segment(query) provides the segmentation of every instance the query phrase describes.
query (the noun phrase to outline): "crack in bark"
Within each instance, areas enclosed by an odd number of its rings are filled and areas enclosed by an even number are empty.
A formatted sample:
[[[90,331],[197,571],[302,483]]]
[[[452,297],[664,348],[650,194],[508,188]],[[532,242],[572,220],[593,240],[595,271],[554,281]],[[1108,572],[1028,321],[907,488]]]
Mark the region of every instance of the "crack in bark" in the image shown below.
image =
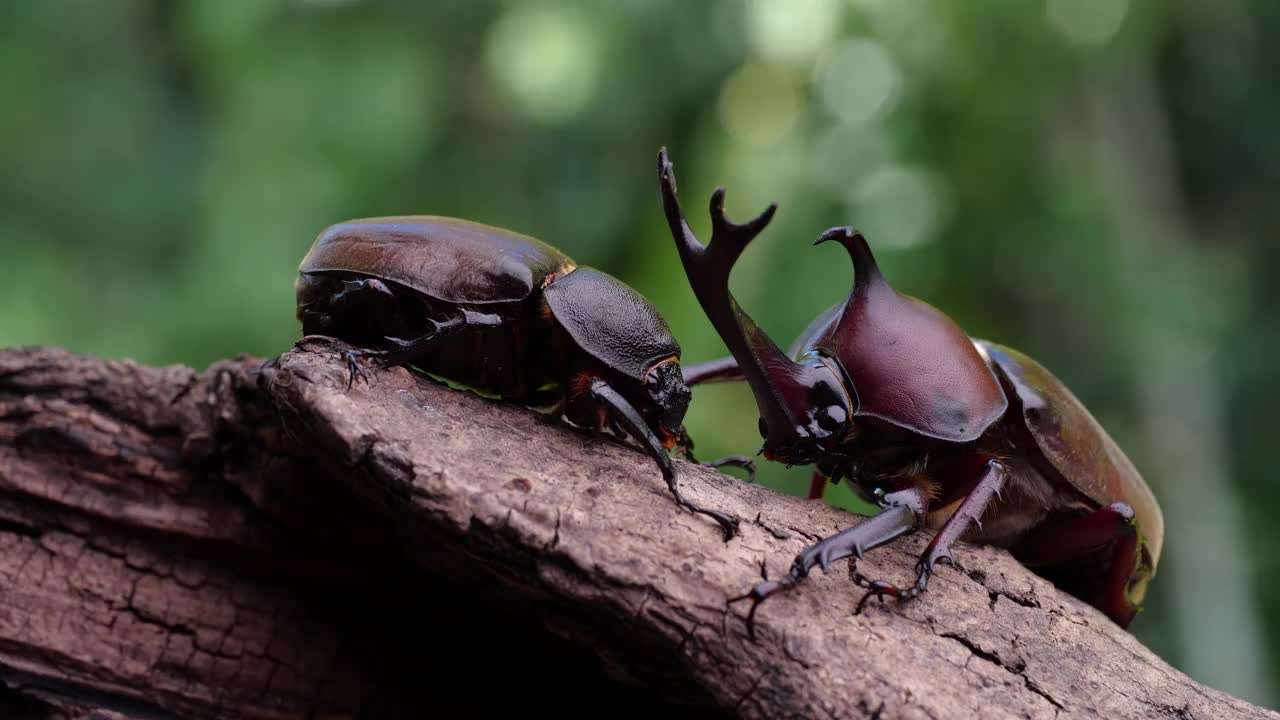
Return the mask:
[[[1026,662],[1021,660],[1012,664],[1006,663],[997,653],[985,650],[968,638],[961,634],[949,632],[941,632],[937,636],[955,641],[967,649],[971,654],[996,666],[1021,679],[1027,689],[1047,701],[1058,711],[1064,710],[1065,706],[1034,682],[1026,673]]]

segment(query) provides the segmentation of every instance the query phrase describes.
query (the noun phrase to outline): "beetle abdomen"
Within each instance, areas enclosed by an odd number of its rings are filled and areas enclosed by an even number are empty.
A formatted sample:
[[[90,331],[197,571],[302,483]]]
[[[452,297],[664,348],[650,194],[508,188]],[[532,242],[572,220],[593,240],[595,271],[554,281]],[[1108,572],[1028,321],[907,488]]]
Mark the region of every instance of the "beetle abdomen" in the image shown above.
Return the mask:
[[[554,276],[574,269],[573,260],[538,239],[502,229],[459,219],[433,216],[400,216],[348,221],[332,226],[321,233],[299,266],[300,273],[333,272],[353,272],[398,283],[442,301],[479,304],[521,301]]]
[[[1159,560],[1163,539],[1163,519],[1154,495],[1126,455],[1087,409],[1061,381],[1041,365],[1021,352],[987,341],[975,340],[974,344],[987,359],[1005,385],[1024,424],[1045,458],[1066,482],[1101,506],[1116,502],[1127,503],[1132,509],[1149,551],[1152,571]]]

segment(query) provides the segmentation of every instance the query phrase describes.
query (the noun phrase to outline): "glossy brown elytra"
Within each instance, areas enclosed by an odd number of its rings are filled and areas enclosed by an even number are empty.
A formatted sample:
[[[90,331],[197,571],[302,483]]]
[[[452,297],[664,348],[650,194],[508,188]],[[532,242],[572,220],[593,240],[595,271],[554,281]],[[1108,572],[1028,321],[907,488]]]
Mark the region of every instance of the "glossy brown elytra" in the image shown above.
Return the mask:
[[[1008,548],[1022,563],[1126,626],[1137,613],[1157,564],[1163,537],[1163,519],[1153,495],[1129,460],[1075,396],[1045,368],[1016,350],[968,337],[950,318],[929,305],[896,292],[882,276],[864,236],[848,228],[833,228],[820,235],[815,244],[833,241],[845,247],[854,263],[854,285],[849,297],[820,315],[785,354],[739,307],[727,287],[731,268],[752,239],[768,225],[776,205],[742,226],[725,218],[721,188],[711,198],[712,240],[703,247],[685,221],[677,199],[674,174],[664,148],[659,157],[660,186],[666,215],[692,289],[733,356],[685,369],[686,384],[745,379],[756,396],[765,457],[789,464],[813,464],[817,497],[826,482],[847,478],[862,496],[882,508],[877,515],[801,551],[785,578],[760,582],[740,599],[752,600],[747,624],[754,635],[754,614],[763,600],[800,582],[816,564],[827,569],[832,561],[856,556],[928,525],[937,532],[918,561],[916,582],[905,588],[854,573],[866,591],[858,610],[872,597],[912,598],[924,590],[933,571],[957,539]]]
[[[296,287],[298,316],[305,335],[330,335],[367,349],[347,354],[351,381],[363,373],[357,362],[363,357],[383,365],[410,365],[479,391],[557,413],[575,425],[594,430],[610,429],[639,441],[656,462],[679,505],[717,520],[727,541],[735,533],[738,521],[729,514],[695,505],[680,493],[668,448],[692,456],[692,445],[682,424],[691,394],[680,371],[680,347],[657,309],[629,286],[599,270],[579,266],[552,246],[528,236],[464,220],[432,216],[405,216],[354,220],[325,229],[300,264]],[[735,456],[706,464],[753,468],[746,458]]]

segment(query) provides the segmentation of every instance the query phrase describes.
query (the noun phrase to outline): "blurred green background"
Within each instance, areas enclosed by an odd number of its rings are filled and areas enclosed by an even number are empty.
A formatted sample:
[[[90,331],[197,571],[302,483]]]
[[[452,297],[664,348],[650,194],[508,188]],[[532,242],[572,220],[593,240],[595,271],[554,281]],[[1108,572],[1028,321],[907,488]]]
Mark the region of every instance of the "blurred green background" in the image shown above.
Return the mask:
[[[850,223],[865,231],[895,286],[945,309],[971,333],[1017,346],[1047,364],[1081,396],[1143,470],[1167,513],[1167,550],[1135,634],[1198,680],[1264,704],[1280,704],[1279,492],[1271,456],[1280,435],[1280,385],[1269,361],[1280,349],[1280,295],[1274,291],[1280,162],[1280,5],[1271,0],[1219,0],[1213,3],[1112,0],[880,0],[520,2],[363,2],[352,0],[31,0],[0,4],[0,345],[45,343],[148,363],[204,365],[239,352],[275,355],[296,339],[292,284],[298,261],[322,227],[352,217],[417,212],[466,217],[536,235],[629,282],[659,304],[693,362],[725,352],[689,291],[660,214],[654,167],[657,147],[670,146],[694,229],[706,232],[705,200],[716,183],[727,185],[730,216],[745,218],[776,199],[782,210],[737,268],[732,285],[741,302],[784,346],[820,310],[848,293],[852,269],[840,248],[808,246],[828,226]],[[745,387],[716,386],[698,390],[688,423],[704,456],[756,449],[755,409]],[[807,474],[768,466],[764,483],[802,493]]]

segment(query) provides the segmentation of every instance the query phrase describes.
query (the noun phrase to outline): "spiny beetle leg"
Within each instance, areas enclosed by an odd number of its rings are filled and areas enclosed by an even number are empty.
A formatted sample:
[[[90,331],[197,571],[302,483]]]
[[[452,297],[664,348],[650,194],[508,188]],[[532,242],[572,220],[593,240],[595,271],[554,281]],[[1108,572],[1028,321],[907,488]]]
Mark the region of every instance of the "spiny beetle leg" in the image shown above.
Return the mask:
[[[1067,571],[1067,576],[1091,576],[1091,572],[1081,572],[1078,568],[1096,566],[1099,573],[1106,567],[1106,576],[1098,587],[1081,588],[1073,591],[1101,610],[1123,627],[1133,620],[1139,608],[1128,596],[1127,590],[1139,566],[1139,532],[1135,522],[1135,513],[1128,504],[1117,502],[1071,520],[1048,525],[1014,549],[1014,555],[1021,562],[1041,572],[1053,573],[1059,568],[1076,568],[1075,572]],[[1060,577],[1055,583],[1070,582]]]
[[[777,581],[768,580],[767,576],[745,594],[731,599],[730,603],[748,599],[752,601],[747,620],[749,633],[754,641],[754,618],[758,606],[770,596],[793,587],[806,577],[814,565],[819,565],[827,572],[832,562],[855,555],[861,557],[864,552],[885,544],[915,529],[927,501],[922,491],[916,487],[886,495],[885,504],[880,513],[854,526],[804,549],[794,560],[787,576]]]
[[[356,377],[358,376],[368,382],[367,376],[357,361],[366,351],[354,350],[347,350],[339,353],[339,357],[343,360],[348,372],[347,390],[351,388]],[[317,342],[331,343],[338,342],[337,338],[319,334],[305,335],[295,342],[294,347],[298,349],[304,349]],[[262,371],[273,369],[279,364],[280,355],[259,367]]]
[[[872,595],[881,600],[887,596],[902,600],[909,600],[924,592],[936,565],[942,561],[952,562],[950,550],[953,543],[967,532],[974,523],[980,525],[980,518],[994,497],[999,493],[1007,474],[1005,466],[997,460],[991,459],[982,466],[983,470],[971,489],[952,515],[929,543],[916,565],[917,577],[911,586],[900,588],[889,582],[869,579],[859,573],[855,577],[856,583],[868,590],[859,602],[855,614],[861,612]]]
[[[1126,503],[1115,503],[1066,522],[1048,525],[1020,543],[1014,554],[1021,563],[1034,567],[1074,562],[1091,556],[1123,536],[1133,532],[1134,511]]]
[[[372,362],[382,369],[403,364],[409,364],[422,355],[432,341],[439,337],[438,331],[433,329],[419,338],[409,341],[391,337],[384,338],[385,342],[396,347],[391,350],[347,350],[340,354],[348,369],[348,379],[347,388],[349,391],[358,377],[368,384],[369,380],[367,374],[361,365],[361,360]]]
[[[591,393],[595,400],[609,410],[612,418],[633,438],[643,446],[658,465],[676,502],[692,512],[708,516],[719,523],[726,543],[737,534],[739,521],[736,517],[724,512],[702,507],[686,499],[680,491],[672,460],[658,437],[636,410],[632,404],[603,380],[598,379],[591,384]]]
[[[367,278],[358,280],[344,280],[342,289],[332,295],[331,304],[337,306],[370,297],[378,296],[393,298],[394,294],[384,282],[375,278]]]
[[[358,360],[369,359],[384,368],[399,365],[411,364],[420,359],[430,350],[431,345],[442,338],[458,334],[467,330],[479,327],[494,327],[501,323],[500,316],[461,309],[461,313],[442,320],[427,319],[428,329],[422,334],[411,340],[389,337],[384,337],[384,342],[392,346],[390,350],[367,350],[345,351],[342,356],[348,367],[348,390],[358,376],[368,384],[368,376],[360,366]]]
[[[918,517],[915,509],[904,503],[893,503],[883,508],[881,512],[857,525],[818,542],[802,551],[794,561],[793,572],[798,571],[802,578],[814,565],[818,565],[827,573],[833,562],[852,556],[861,558],[866,551],[885,544],[898,537],[914,530]],[[905,492],[919,492],[913,489]]]

